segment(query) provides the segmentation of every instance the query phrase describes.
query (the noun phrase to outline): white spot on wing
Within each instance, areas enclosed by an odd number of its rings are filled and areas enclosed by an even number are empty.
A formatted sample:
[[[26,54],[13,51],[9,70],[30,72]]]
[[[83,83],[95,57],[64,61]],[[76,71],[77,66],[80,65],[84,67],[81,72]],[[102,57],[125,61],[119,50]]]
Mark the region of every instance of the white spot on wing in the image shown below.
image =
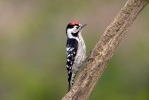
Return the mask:
[[[70,53],[69,55],[66,57],[70,57]]]
[[[71,51],[75,48],[72,48],[68,51]]]
[[[68,62],[71,60],[67,59]]]
[[[67,51],[71,48],[69,47],[67,47],[66,50]]]
[[[68,68],[69,68],[68,64],[67,67]]]

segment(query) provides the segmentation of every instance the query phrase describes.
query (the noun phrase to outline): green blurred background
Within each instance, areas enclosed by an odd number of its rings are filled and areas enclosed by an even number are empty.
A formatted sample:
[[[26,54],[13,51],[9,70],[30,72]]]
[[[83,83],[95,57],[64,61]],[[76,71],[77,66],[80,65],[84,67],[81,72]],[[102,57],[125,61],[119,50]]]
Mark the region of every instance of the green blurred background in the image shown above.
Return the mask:
[[[84,1],[78,0],[66,0],[62,1],[58,0],[0,0],[0,100],[59,100],[66,94],[67,90],[67,73],[65,65],[65,50],[66,36],[65,29],[67,24],[71,21],[78,21],[81,23],[86,23],[88,24],[83,31],[83,36],[86,43],[87,49],[87,55],[90,51],[98,41],[106,28],[111,22],[123,6],[127,0],[114,0],[110,1],[88,0]],[[129,30],[124,38],[118,46],[113,57],[110,61],[107,68],[102,76],[91,97],[90,100],[149,100],[149,31],[149,20],[148,22],[149,14],[149,6],[147,6],[140,14],[135,21],[133,25]]]

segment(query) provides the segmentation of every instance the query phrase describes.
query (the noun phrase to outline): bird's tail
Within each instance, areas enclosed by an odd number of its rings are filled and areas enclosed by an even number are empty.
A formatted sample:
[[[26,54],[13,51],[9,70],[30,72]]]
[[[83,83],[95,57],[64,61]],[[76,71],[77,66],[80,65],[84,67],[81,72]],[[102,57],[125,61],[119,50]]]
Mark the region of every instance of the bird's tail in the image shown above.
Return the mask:
[[[68,85],[69,83],[68,88],[68,93],[71,88],[73,84],[75,76],[76,76],[76,73],[70,73],[72,72],[68,73]]]

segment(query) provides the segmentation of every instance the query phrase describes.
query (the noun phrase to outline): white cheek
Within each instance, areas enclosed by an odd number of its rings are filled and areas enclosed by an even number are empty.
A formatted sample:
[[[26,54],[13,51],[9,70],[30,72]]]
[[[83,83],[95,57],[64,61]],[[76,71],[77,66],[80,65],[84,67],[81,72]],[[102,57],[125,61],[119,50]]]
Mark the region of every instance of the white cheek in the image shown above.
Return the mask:
[[[73,34],[73,29],[69,29],[68,28],[67,33],[68,38],[73,38],[72,32]]]
[[[68,38],[72,39],[72,38],[77,40],[78,41],[79,41],[78,37],[75,37],[71,34],[74,33],[74,28],[70,29],[69,30],[68,28],[67,33]],[[79,31],[79,33],[80,33],[80,32]]]

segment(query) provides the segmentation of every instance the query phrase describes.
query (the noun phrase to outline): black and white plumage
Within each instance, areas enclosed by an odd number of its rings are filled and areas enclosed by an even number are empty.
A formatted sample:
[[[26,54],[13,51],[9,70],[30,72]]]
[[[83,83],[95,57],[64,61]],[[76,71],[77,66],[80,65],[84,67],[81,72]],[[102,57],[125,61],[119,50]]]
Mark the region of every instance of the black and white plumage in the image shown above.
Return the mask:
[[[74,79],[76,75],[76,74],[81,66],[86,57],[86,47],[83,39],[81,35],[81,32],[84,26],[86,26],[86,24],[82,25],[77,22],[72,22],[68,24],[66,30],[67,39],[66,48],[66,66],[68,73],[68,81],[69,85],[68,90],[69,91],[73,84]]]

